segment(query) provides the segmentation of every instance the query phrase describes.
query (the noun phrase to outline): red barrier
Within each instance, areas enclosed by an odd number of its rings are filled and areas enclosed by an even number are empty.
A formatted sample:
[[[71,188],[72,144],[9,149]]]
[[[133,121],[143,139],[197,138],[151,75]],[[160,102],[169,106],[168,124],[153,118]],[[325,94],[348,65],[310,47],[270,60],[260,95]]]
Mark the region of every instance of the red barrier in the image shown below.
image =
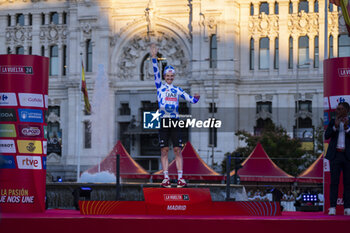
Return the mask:
[[[350,104],[350,57],[342,57],[340,58],[336,58],[328,59],[324,61],[324,122],[325,130],[333,116],[335,118],[335,110],[340,101],[341,102],[345,101]],[[324,159],[324,211],[327,212],[330,205],[329,196],[330,186],[330,167],[328,159]],[[338,199],[337,214],[343,214],[343,187],[342,176],[340,179]],[[324,142],[324,155],[327,151],[329,140]]]
[[[0,55],[0,167],[0,206],[2,212],[43,212],[45,208],[46,154],[47,141],[46,138],[46,123],[45,116],[48,106],[48,69],[49,59],[45,57],[28,55]]]

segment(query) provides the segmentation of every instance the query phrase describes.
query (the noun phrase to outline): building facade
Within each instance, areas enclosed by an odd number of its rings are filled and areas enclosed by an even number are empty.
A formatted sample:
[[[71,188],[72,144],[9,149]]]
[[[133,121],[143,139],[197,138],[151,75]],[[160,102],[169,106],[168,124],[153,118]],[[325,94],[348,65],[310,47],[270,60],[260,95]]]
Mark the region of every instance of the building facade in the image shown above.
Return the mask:
[[[235,130],[242,129],[258,134],[263,125],[271,121],[286,128],[290,135],[303,137],[310,141],[314,129],[321,124],[323,113],[323,62],[326,50],[329,57],[350,56],[350,42],[340,10],[332,4],[328,6],[328,34],[325,40],[325,0],[180,0],[176,1],[162,0],[48,0],[38,1],[0,0],[0,54],[30,54],[50,57],[48,132],[48,172],[55,178],[60,175],[65,180],[75,180],[79,172],[101,161],[113,147],[117,140],[121,140],[128,151],[141,165],[151,172],[160,169],[159,160],[158,136],[156,132],[142,130],[143,112],[157,110],[156,95],[152,68],[149,58],[149,47],[152,42],[158,44],[160,67],[170,63],[177,70],[175,84],[183,88],[190,94],[199,93],[202,99],[195,106],[181,101],[180,112],[198,117],[202,114],[219,118],[226,118],[223,129],[188,130],[183,134],[199,152],[204,161],[211,165],[222,162],[225,153],[234,151],[241,143],[235,135]],[[85,72],[93,113],[89,115],[85,113],[80,89],[82,60],[85,68]]]

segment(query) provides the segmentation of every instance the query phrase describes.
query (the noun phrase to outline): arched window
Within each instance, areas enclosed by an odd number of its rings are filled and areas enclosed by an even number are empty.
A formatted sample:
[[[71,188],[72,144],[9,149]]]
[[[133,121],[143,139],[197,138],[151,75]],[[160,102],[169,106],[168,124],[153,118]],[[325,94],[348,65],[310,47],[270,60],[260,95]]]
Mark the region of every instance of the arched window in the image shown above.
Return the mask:
[[[334,8],[332,3],[329,3],[329,12],[333,12]]]
[[[254,6],[252,2],[250,5],[250,15],[253,16],[254,14]]]
[[[254,70],[254,40],[255,39],[251,38],[250,43],[250,70]]]
[[[308,36],[301,36],[300,38],[299,36],[298,53],[298,65],[301,66],[307,64],[309,60],[309,40]]]
[[[16,54],[22,54],[23,56],[24,52],[24,47],[20,46],[18,47],[16,47]]]
[[[317,13],[319,12],[319,4],[318,0],[315,0],[314,3],[314,12]]]
[[[17,14],[16,17],[16,25],[24,26],[25,23],[24,16],[23,14]]]
[[[57,12],[51,12],[50,15],[50,23],[57,24],[55,25],[59,24],[59,16]]]
[[[45,47],[43,46],[41,46],[41,56],[45,56]]]
[[[86,42],[86,71],[88,72],[92,72],[92,61],[93,57],[92,55],[93,51],[92,50],[92,43],[90,39],[89,38]]]
[[[333,48],[333,37],[331,34],[329,37],[329,58],[333,58],[334,57]]]
[[[269,38],[267,37],[263,37],[265,38],[261,38],[259,44],[259,69],[269,69]]]
[[[50,75],[58,75],[58,47],[57,45],[54,45],[50,46]]]
[[[274,59],[274,69],[279,69],[279,41],[278,37],[276,38],[275,39],[275,44]]]
[[[279,14],[279,6],[277,0],[274,5],[274,12],[276,15]]]
[[[28,14],[28,18],[29,22],[28,22],[31,27],[32,25],[33,19],[32,14]]]
[[[306,13],[310,12],[309,11],[309,4],[307,0],[300,0],[298,4],[298,12],[304,11]]]
[[[10,27],[11,25],[11,15],[7,15],[7,26]]]
[[[347,36],[349,35],[341,34],[343,35],[339,35],[338,40],[338,57],[349,57],[350,55],[350,37]]]
[[[293,14],[293,4],[291,0],[289,3],[289,14]]]
[[[289,42],[289,54],[288,63],[288,67],[289,69],[293,69],[293,39],[290,35]]]
[[[67,47],[68,46],[64,45],[62,47],[62,75],[65,76],[66,76],[67,72]]]
[[[319,66],[319,37],[317,36],[315,36],[314,43],[314,68],[318,68]]]
[[[260,15],[263,11],[267,16],[269,13],[269,4],[266,2],[261,2],[260,4],[259,11]]]
[[[217,68],[217,38],[216,34],[212,34],[210,38],[210,68]]]

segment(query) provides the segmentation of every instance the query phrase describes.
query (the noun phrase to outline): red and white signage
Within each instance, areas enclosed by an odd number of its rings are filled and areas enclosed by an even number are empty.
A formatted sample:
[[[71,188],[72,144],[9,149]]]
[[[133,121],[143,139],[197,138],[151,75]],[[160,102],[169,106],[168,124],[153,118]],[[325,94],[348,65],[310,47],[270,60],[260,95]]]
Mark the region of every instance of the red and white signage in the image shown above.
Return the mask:
[[[18,156],[16,157],[17,161],[17,164],[19,169],[35,169],[40,170],[42,169],[41,156]]]
[[[21,106],[32,107],[44,107],[44,102],[43,97],[41,94],[25,93],[19,93],[19,101]]]
[[[12,130],[14,131],[0,134],[0,159],[6,162],[0,165],[0,201],[0,206],[1,212],[10,213],[21,213],[44,212],[45,208],[46,176],[46,154],[42,149],[43,141],[45,141],[43,129],[46,124],[43,120],[43,113],[48,107],[46,102],[48,91],[48,83],[49,59],[45,57],[29,55],[18,55],[11,54],[7,55],[0,55],[0,120],[3,122],[8,122],[14,127],[3,126],[3,130]]]
[[[341,102],[348,102],[350,105],[350,88],[349,90],[350,82],[350,57],[342,57],[338,58],[335,58],[324,60],[324,98],[329,100],[330,110],[324,100],[324,114],[325,118],[324,120],[325,124],[327,124],[331,121],[331,117],[335,115],[334,112],[337,106]],[[329,195],[330,193],[330,167],[328,159],[324,159],[324,210],[326,214],[330,205]],[[343,194],[343,181],[341,176],[339,184],[338,200],[342,200]],[[339,201],[337,208],[337,214],[343,214],[343,203]],[[328,148],[329,139],[324,142],[326,148]],[[324,155],[328,152],[325,150]],[[325,125],[325,130],[328,125]]]
[[[16,95],[15,93],[8,93],[0,92],[0,106],[17,106],[17,102]]]

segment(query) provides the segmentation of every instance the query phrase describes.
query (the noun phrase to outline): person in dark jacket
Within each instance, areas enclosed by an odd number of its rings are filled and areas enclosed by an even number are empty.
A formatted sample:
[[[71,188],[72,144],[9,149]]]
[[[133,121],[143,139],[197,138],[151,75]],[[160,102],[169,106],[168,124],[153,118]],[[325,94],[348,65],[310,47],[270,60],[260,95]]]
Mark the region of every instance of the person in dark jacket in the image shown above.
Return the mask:
[[[329,160],[330,162],[331,183],[330,186],[330,202],[329,215],[335,215],[338,195],[338,190],[339,182],[341,171],[343,172],[343,179],[344,191],[343,195],[344,203],[344,215],[350,215],[350,129],[349,120],[348,116],[350,108],[348,102],[342,102],[337,105],[336,111],[336,118],[331,120],[329,124],[325,133],[325,138],[326,140],[330,139],[328,149],[325,158]]]

